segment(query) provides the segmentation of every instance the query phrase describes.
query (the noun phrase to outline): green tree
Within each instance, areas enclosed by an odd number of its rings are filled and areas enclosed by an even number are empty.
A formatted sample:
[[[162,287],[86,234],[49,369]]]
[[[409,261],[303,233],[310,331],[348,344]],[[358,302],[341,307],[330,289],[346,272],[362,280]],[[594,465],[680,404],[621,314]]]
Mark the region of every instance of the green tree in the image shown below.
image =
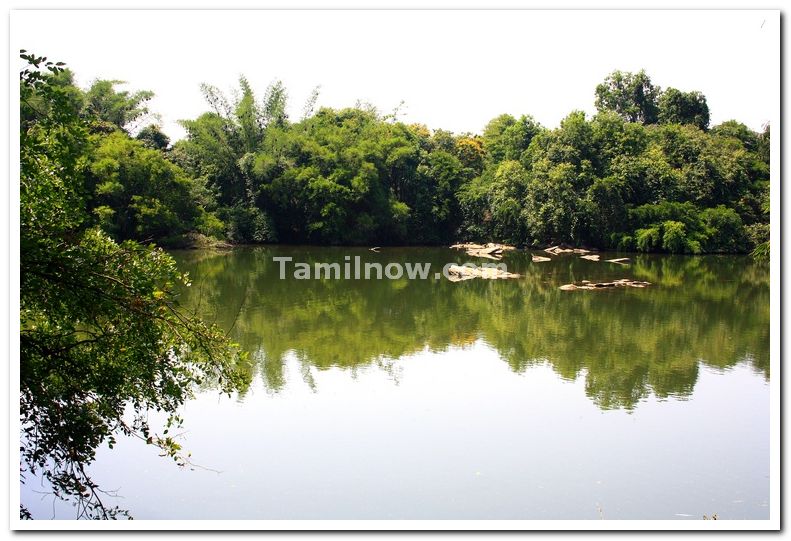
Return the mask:
[[[125,90],[119,91],[114,87],[125,83],[124,81],[112,80],[96,80],[85,94],[85,109],[87,116],[112,124],[121,129],[131,132],[144,120],[149,113],[147,102],[155,95],[150,91],[140,91],[133,93]]]
[[[86,173],[86,186],[92,193],[88,203],[91,210],[98,217],[103,229],[121,239],[151,240],[195,230],[205,210],[199,205],[200,182],[189,177],[177,166],[167,160],[160,151],[150,149],[119,131],[100,138],[90,156],[90,164]]]
[[[506,154],[509,150],[508,139],[505,135],[506,131],[516,124],[516,119],[511,115],[507,114],[503,114],[491,120],[484,129],[482,137],[483,149],[485,153],[485,158],[488,164],[497,164],[506,158]]]
[[[84,172],[89,145],[88,124],[75,109],[68,93],[52,80],[63,70],[60,65],[22,51],[21,57],[29,64],[20,73],[20,162],[20,416],[21,425],[20,458],[23,483],[38,475],[55,496],[74,502],[78,518],[115,518],[127,514],[124,510],[105,504],[105,492],[92,480],[86,468],[93,461],[97,447],[106,442],[112,447],[119,435],[138,437],[184,465],[188,460],[167,428],[180,423],[177,411],[200,381],[215,381],[227,393],[246,384],[244,373],[238,370],[239,355],[223,334],[178,307],[175,286],[188,282],[171,257],[158,249],[128,242],[119,245],[98,228],[92,228],[84,199]],[[161,434],[148,424],[148,411],[165,411],[170,417]],[[32,518],[23,503],[21,517]],[[35,102],[48,105],[42,110],[30,105]]]
[[[626,198],[627,188],[623,182],[613,177],[607,177],[603,179],[596,179],[586,192],[586,208],[590,209],[588,238],[594,245],[607,248],[618,248],[617,234],[625,229],[627,222],[627,213]]]
[[[658,119],[660,123],[691,124],[696,126],[702,130],[707,130],[710,118],[709,110],[705,96],[701,93],[696,91],[690,92],[683,92],[671,87],[662,92],[658,102],[659,108],[659,112]]]
[[[652,124],[658,121],[659,108],[658,101],[661,89],[652,84],[650,77],[642,69],[639,73],[624,72],[616,70],[606,77],[604,82],[596,87],[596,98],[595,105],[599,111],[611,110],[617,113],[629,122],[639,122],[645,124]]]
[[[492,232],[495,240],[518,244],[524,243],[526,235],[524,219],[521,213],[527,185],[527,174],[524,168],[518,161],[510,160],[501,163],[495,173],[493,181],[489,189],[489,209],[493,225]]]
[[[163,151],[167,150],[170,145],[170,139],[162,130],[160,125],[152,124],[145,127],[139,131],[135,138],[143,143],[148,148]]]
[[[585,205],[576,186],[578,177],[572,164],[562,163],[554,166],[544,162],[535,165],[527,186],[523,212],[523,216],[527,229],[529,242],[533,244],[542,244],[563,242],[580,243],[584,241],[583,234],[587,228],[582,211]]]
[[[723,205],[713,208],[709,208],[702,211],[700,217],[707,232],[707,239],[704,246],[706,251],[712,253],[717,252],[732,253],[745,252],[747,245],[747,235],[741,217],[734,210]]]
[[[285,112],[287,95],[281,82],[277,81],[268,88],[263,103],[257,103],[253,90],[245,77],[239,77],[239,89],[236,99],[230,102],[215,86],[204,84],[201,88],[205,99],[213,110],[193,120],[182,120],[181,124],[187,130],[187,139],[179,145],[193,168],[190,172],[195,176],[205,177],[210,188],[216,190],[220,206],[230,207],[240,204],[251,205],[254,192],[249,171],[245,164],[251,164],[264,141],[267,130],[271,128],[283,128],[288,124]]]
[[[409,234],[413,235],[416,242],[428,243],[451,242],[459,225],[459,215],[458,202],[455,194],[464,178],[462,163],[453,155],[443,150],[437,150],[426,155],[417,168],[417,188],[413,197],[404,202],[413,209],[410,221]]]

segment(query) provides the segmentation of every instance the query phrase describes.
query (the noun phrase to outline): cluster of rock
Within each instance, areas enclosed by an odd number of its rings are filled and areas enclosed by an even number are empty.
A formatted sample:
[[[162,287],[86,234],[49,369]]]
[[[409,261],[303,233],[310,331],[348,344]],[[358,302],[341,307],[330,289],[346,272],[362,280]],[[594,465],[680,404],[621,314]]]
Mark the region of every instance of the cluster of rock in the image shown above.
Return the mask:
[[[600,255],[591,253],[591,250],[580,248],[573,248],[557,245],[546,249],[543,251],[552,255],[569,254],[580,254],[580,258],[596,262],[600,261]],[[542,262],[547,262],[553,260],[549,257],[532,254],[532,261],[537,263]],[[629,261],[629,258],[616,258],[605,260],[604,261],[617,264],[626,265],[625,261]]]
[[[616,258],[612,259],[604,260],[604,261],[617,264],[626,265],[626,262],[629,261],[629,258]],[[584,255],[580,258],[596,262],[600,261],[600,255],[596,254],[592,254],[588,255]]]
[[[590,250],[579,248],[573,248],[565,247],[561,245],[557,245],[546,249],[544,251],[553,255],[558,255],[564,253],[588,254]]]
[[[472,267],[466,266],[452,265],[447,268],[447,276],[450,281],[455,282],[476,278],[489,279],[498,279],[519,278],[520,274],[511,273],[495,267]]]
[[[461,249],[465,250],[467,255],[474,257],[480,257],[500,261],[503,255],[506,251],[515,250],[515,246],[495,243],[478,244],[476,243],[458,243],[450,246],[453,249]],[[556,256],[562,254],[579,254],[582,259],[599,262],[600,260],[600,255],[591,253],[591,251],[583,248],[572,248],[565,245],[557,245],[545,249],[544,252]],[[552,261],[552,258],[535,254],[531,254],[532,262],[536,263]],[[618,264],[625,265],[629,258],[616,258],[603,261]]]
[[[462,249],[466,251],[467,255],[474,257],[479,257],[491,259],[499,261],[502,257],[503,253],[511,250],[515,250],[515,247],[507,245],[495,243],[480,244],[470,243],[459,243],[449,247],[453,249]]]
[[[592,282],[587,280],[583,280],[578,284],[569,284],[563,285],[558,288],[565,291],[580,290],[592,290],[612,288],[625,287],[644,288],[652,283],[649,282],[633,280],[625,278],[609,282]]]

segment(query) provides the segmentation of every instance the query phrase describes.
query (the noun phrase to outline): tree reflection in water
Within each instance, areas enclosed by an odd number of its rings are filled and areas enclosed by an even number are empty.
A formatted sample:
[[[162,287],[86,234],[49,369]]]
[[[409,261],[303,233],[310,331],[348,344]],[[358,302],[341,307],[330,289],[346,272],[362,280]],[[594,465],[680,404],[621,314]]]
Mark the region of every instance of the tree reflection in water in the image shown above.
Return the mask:
[[[267,388],[275,393],[285,385],[284,363],[290,353],[300,361],[304,378],[312,385],[311,370],[338,367],[350,370],[376,364],[386,369],[401,356],[427,349],[438,353],[452,347],[473,347],[479,340],[493,347],[514,372],[521,373],[534,364],[548,362],[562,379],[585,378],[587,395],[602,409],[631,408],[651,393],[660,398],[689,396],[697,380],[699,364],[725,369],[743,361],[769,379],[769,268],[740,256],[684,256],[634,255],[630,266],[583,260],[573,255],[556,257],[550,262],[532,263],[529,252],[510,253],[504,258],[509,270],[523,275],[515,280],[449,282],[445,280],[294,280],[291,267],[285,280],[280,280],[275,256],[290,256],[301,262],[344,262],[344,255],[359,255],[363,261],[432,263],[432,275],[448,262],[465,262],[461,253],[441,248],[385,248],[378,254],[361,248],[277,247],[237,248],[228,252],[175,252],[181,269],[190,273],[193,285],[183,292],[182,305],[229,330],[232,337],[250,352],[250,370],[262,378]],[[580,280],[608,280],[629,277],[653,283],[646,289],[621,288],[602,291],[559,291],[559,285]]]

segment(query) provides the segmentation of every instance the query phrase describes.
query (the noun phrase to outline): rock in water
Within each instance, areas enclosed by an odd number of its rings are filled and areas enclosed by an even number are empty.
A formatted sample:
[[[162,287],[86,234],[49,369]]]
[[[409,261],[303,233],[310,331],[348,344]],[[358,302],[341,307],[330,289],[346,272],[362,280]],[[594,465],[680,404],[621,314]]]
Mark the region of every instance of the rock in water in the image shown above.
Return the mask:
[[[473,278],[492,279],[500,279],[519,278],[520,274],[511,273],[495,267],[472,267],[455,265],[451,265],[446,272],[453,278],[448,278],[452,281],[459,281]]]
[[[513,246],[494,243],[488,243],[484,245],[473,243],[459,243],[449,246],[453,249],[465,249],[468,256],[486,258],[495,260],[499,260],[502,258],[503,252],[517,249]]]
[[[460,243],[449,246],[453,249],[476,250],[485,248],[485,246],[480,244],[470,243]]]
[[[609,282],[602,282],[594,283],[587,280],[581,280],[580,285],[572,284],[561,285],[559,289],[566,291],[573,290],[591,290],[624,287],[645,288],[646,286],[651,285],[650,282],[642,281],[638,281],[625,278]]]

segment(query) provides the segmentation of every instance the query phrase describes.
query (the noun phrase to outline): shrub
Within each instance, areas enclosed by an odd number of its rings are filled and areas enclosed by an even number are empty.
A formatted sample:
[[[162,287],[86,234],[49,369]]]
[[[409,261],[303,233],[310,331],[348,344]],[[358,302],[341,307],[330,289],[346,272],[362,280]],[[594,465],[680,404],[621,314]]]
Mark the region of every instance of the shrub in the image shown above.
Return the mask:
[[[659,227],[649,227],[651,228],[638,229],[635,233],[635,242],[636,246],[639,251],[648,252],[653,251],[660,246],[661,233]]]
[[[685,252],[687,247],[687,241],[684,224],[676,221],[667,221],[662,224],[663,233],[662,240],[662,248],[668,252],[679,253]]]
[[[230,240],[237,243],[259,243],[276,242],[277,238],[276,232],[272,221],[268,215],[256,207],[246,207],[238,205],[233,207],[223,209],[221,216],[226,225],[227,237]]]
[[[748,241],[746,232],[741,218],[734,210],[723,205],[706,209],[699,215],[706,229],[707,239],[705,246],[707,252],[741,252],[745,251]]]
[[[197,227],[198,232],[209,237],[224,238],[226,233],[226,225],[213,213],[204,211],[198,220]]]

